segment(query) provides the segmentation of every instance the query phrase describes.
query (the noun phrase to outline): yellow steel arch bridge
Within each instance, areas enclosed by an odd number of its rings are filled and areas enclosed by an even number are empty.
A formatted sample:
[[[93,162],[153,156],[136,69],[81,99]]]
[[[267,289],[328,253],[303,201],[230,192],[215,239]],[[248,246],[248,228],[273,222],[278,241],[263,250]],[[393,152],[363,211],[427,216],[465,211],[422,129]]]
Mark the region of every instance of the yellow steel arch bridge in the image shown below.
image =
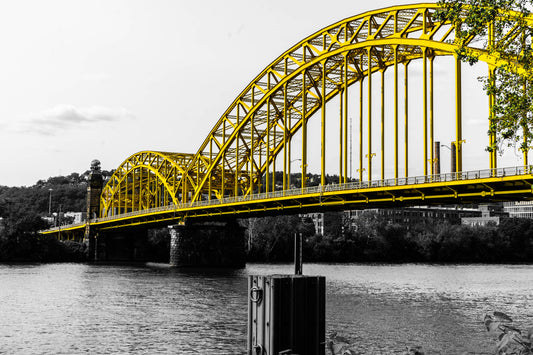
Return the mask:
[[[342,209],[421,204],[465,203],[498,200],[532,199],[533,195],[533,177],[526,150],[520,167],[497,168],[497,152],[486,153],[486,169],[472,171],[463,166],[463,136],[461,63],[456,54],[458,47],[454,26],[433,19],[438,5],[430,3],[392,7],[369,12],[344,19],[309,36],[284,52],[255,77],[227,108],[194,154],[143,151],[130,156],[116,170],[103,189],[100,200],[100,215],[88,221],[91,225],[103,230],[135,225],[165,223],[189,218],[295,212],[333,208]],[[454,75],[455,117],[446,119],[454,127],[453,148],[455,165],[450,173],[440,174],[435,146],[434,73],[435,57],[454,57]],[[501,39],[495,37],[489,23],[488,38],[469,38],[466,44],[488,67],[489,76],[504,60],[488,54],[487,46],[517,40],[516,26],[511,26]],[[414,61],[422,61],[421,116],[410,117],[409,65]],[[320,185],[307,186],[308,163],[320,160]],[[309,137],[310,121],[321,123],[319,137]],[[326,167],[340,177],[335,184],[326,185]],[[352,126],[349,121],[349,106],[358,108],[358,116]],[[339,143],[334,152],[326,151],[328,136]],[[291,176],[300,173],[301,187],[292,189]],[[352,149],[358,174],[351,179]],[[385,108],[393,115],[392,124],[385,124]],[[64,231],[84,229],[84,225],[62,227]],[[300,170],[291,172],[291,162],[299,161]],[[423,174],[413,177],[414,164]],[[333,119],[336,130],[325,130]],[[319,156],[311,156],[311,148],[320,151]],[[495,136],[489,136],[486,145],[493,143]],[[417,126],[418,134],[413,136],[412,126]],[[385,97],[385,87],[394,93]],[[415,139],[417,150],[410,148]],[[488,97],[489,107],[495,98]],[[533,23],[533,16],[525,20]]]

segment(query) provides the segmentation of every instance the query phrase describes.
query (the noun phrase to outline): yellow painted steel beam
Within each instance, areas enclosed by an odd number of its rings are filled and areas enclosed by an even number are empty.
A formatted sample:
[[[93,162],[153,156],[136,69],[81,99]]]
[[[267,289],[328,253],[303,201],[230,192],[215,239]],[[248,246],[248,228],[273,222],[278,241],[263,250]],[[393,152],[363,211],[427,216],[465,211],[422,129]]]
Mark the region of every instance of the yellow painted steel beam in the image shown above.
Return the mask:
[[[385,179],[385,68],[381,72],[381,180]]]
[[[496,169],[496,150],[494,146],[495,139],[494,141],[495,136],[492,131],[492,127],[494,120],[494,115],[493,111],[494,103],[494,94],[492,93],[488,95],[489,109],[488,107],[489,113],[489,145],[493,150],[489,154],[490,169]],[[494,69],[489,66],[489,81],[493,83],[494,77]]]
[[[322,63],[322,75],[321,82],[322,80],[321,91],[321,184],[323,187],[326,183],[326,103],[326,75],[327,77],[326,65],[327,63],[325,59]]]
[[[461,60],[455,55],[455,89],[456,117],[456,140],[454,143],[456,147],[456,172],[462,172],[462,145],[463,141],[462,136],[462,97]]]
[[[344,151],[344,147],[346,147],[346,143],[344,140],[344,132],[345,128],[344,126],[343,101],[344,97],[342,91],[345,88],[341,88],[341,94],[337,95],[339,96],[339,179],[338,184],[343,183],[343,178],[344,170],[343,172]],[[341,75],[344,75],[344,63],[343,65]]]
[[[359,181],[363,181],[363,170],[364,172],[363,165],[363,79],[362,77],[359,81],[359,93],[360,91],[359,99],[360,97],[359,104],[359,170],[358,168],[359,174]]]
[[[408,140],[409,136],[408,132],[409,120],[408,121],[409,112],[408,107],[409,103],[408,96],[409,98],[408,85],[408,70],[409,60],[404,63],[404,176],[408,178],[409,170],[409,153]]]
[[[348,126],[348,56],[344,54],[344,61],[343,94],[344,94],[343,99],[344,107],[343,105],[344,123],[344,173],[343,182],[347,184],[348,174],[348,146],[352,144],[352,142],[348,142],[348,131],[351,127]],[[345,37],[347,34],[347,29],[345,26]],[[350,175],[351,177],[351,170]]]
[[[525,148],[521,149],[523,150],[523,162],[524,166],[528,166],[528,154],[529,150],[528,133],[528,128],[526,124],[524,124],[523,126],[522,124],[523,136],[523,144]],[[526,91],[527,89],[526,82],[524,82],[523,87],[524,96],[528,95],[527,94]]]
[[[434,98],[433,94],[434,88],[434,55],[429,56],[430,68],[430,73],[429,96],[429,102],[430,134],[430,145],[431,155],[430,153],[431,161],[431,175],[436,174],[435,167],[435,161],[434,138]]]
[[[301,113],[302,118],[302,144],[301,177],[301,187],[305,188],[307,184],[307,118],[306,120],[307,114],[307,96],[306,75],[306,71],[302,71],[302,115]]]
[[[368,160],[368,167],[367,171],[368,175],[368,181],[372,181],[372,159],[373,155],[372,148],[372,47],[367,47],[367,66],[368,70],[367,77],[367,90],[368,94],[367,112],[367,131],[368,136],[367,140],[368,148],[367,154]],[[369,32],[371,29],[369,24],[369,26]]]
[[[398,109],[398,45],[393,45],[394,51],[394,176],[396,180],[399,176],[399,155],[398,150],[399,144],[398,133],[399,127],[398,123],[399,118]]]
[[[428,117],[427,113],[428,109],[428,97],[427,68],[427,54],[428,48],[423,48],[423,94],[423,167],[424,175],[428,175]]]

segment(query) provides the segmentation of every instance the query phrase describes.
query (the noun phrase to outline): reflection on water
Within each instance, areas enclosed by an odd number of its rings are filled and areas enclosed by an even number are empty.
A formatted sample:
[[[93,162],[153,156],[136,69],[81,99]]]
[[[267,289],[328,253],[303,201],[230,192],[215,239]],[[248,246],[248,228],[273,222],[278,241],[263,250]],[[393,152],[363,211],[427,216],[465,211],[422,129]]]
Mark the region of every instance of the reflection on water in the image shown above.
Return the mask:
[[[293,270],[291,265],[249,264],[245,270],[175,270],[164,267],[133,265],[36,264],[32,265],[0,265],[0,354],[58,354],[104,353],[149,354],[244,354],[246,349],[247,309],[247,275],[289,273]],[[423,265],[373,265],[305,264],[304,274],[327,276],[327,332],[335,331],[355,344],[361,354],[402,353],[407,346],[422,345],[429,354],[492,353],[493,345],[482,324],[484,311],[499,310],[512,315],[518,325],[533,326],[533,266],[485,265],[447,266]]]
[[[213,354],[242,352],[246,327],[246,301],[242,295],[247,286],[243,271],[214,272],[204,271],[181,272],[165,268],[155,268],[132,266],[84,265],[75,264],[54,264],[27,266],[0,266],[0,305],[1,309],[0,326],[0,353],[66,353],[129,353],[146,354],[163,353],[194,354],[209,350]]]

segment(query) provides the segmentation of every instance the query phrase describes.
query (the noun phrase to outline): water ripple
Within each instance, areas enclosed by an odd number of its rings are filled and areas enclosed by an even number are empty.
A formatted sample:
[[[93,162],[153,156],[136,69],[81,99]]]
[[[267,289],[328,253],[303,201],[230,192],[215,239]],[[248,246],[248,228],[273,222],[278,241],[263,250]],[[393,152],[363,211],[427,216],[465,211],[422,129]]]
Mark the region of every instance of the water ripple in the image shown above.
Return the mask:
[[[247,316],[247,274],[292,273],[292,265],[273,265],[251,264],[244,270],[178,270],[140,265],[20,264],[0,266],[0,354],[210,354],[244,354],[246,346]],[[520,265],[404,265],[304,264],[304,273],[327,276],[327,333],[335,331],[355,345],[359,354],[401,354],[408,346],[421,345],[428,354],[492,354],[493,344],[483,328],[483,313],[489,310],[499,310],[512,315],[518,325],[533,325],[533,267]]]

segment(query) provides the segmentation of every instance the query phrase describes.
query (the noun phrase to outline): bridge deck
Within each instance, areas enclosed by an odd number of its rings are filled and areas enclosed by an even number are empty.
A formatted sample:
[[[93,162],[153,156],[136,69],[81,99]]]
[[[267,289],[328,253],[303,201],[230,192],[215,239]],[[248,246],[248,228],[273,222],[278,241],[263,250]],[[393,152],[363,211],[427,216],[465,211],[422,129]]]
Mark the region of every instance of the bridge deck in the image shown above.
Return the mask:
[[[304,213],[314,211],[404,207],[413,205],[462,204],[533,199],[533,165],[507,168],[492,169],[424,176],[326,185],[256,194],[245,196],[230,197],[218,200],[199,201],[181,206],[172,205],[89,220],[90,224],[102,230],[142,225],[163,225],[180,221],[190,218],[214,218],[230,215],[235,215],[244,217],[274,214],[284,211],[286,213]],[[86,224],[61,226],[62,231],[84,230]],[[42,231],[46,234],[58,232],[59,228]]]

